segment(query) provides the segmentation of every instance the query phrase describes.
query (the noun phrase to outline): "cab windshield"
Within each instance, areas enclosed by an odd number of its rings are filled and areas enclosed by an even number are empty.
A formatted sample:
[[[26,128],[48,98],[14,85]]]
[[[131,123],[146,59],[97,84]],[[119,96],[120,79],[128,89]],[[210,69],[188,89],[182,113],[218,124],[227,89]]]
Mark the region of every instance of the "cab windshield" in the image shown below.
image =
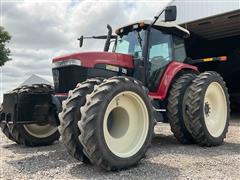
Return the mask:
[[[114,52],[125,54],[130,54],[136,57],[142,57],[142,49],[144,41],[145,31],[145,30],[138,31],[134,30],[136,31],[132,31],[127,34],[122,36],[118,36],[117,43]]]

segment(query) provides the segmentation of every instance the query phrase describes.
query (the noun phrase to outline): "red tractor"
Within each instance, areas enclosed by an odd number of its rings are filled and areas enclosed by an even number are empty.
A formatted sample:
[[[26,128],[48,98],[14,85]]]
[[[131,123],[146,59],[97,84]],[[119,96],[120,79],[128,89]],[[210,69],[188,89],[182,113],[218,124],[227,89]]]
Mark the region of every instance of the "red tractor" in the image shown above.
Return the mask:
[[[131,167],[140,161],[144,156],[151,142],[156,122],[169,122],[175,137],[183,144],[196,143],[202,146],[214,146],[222,144],[227,132],[230,115],[229,97],[225,83],[220,75],[212,71],[200,72],[197,65],[209,59],[190,60],[186,55],[184,39],[190,36],[188,30],[170,22],[176,20],[176,6],[169,6],[151,21],[141,21],[116,29],[116,35],[112,35],[112,31],[110,25],[108,35],[92,37],[99,39],[106,39],[104,52],[82,52],[60,57],[53,59],[53,67],[54,89],[46,85],[24,86],[4,95],[4,100],[1,112],[1,123],[2,131],[11,139],[20,144],[24,144],[29,146],[44,145],[51,143],[59,138],[57,126],[62,137],[62,141],[71,155],[82,162],[90,162],[107,170],[119,170]],[[165,21],[157,21],[162,12],[165,12]],[[225,61],[226,57],[215,57],[214,61]],[[114,44],[112,52],[108,52],[111,40]],[[84,37],[79,38],[82,46]]]

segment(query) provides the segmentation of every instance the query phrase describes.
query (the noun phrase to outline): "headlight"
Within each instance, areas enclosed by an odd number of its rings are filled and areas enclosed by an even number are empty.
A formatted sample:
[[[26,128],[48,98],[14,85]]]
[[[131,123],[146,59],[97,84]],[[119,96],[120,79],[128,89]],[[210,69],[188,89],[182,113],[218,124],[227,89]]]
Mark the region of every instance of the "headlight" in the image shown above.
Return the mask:
[[[67,66],[74,65],[81,66],[81,61],[77,59],[69,59],[67,60],[55,62],[52,63],[52,68],[62,67]]]

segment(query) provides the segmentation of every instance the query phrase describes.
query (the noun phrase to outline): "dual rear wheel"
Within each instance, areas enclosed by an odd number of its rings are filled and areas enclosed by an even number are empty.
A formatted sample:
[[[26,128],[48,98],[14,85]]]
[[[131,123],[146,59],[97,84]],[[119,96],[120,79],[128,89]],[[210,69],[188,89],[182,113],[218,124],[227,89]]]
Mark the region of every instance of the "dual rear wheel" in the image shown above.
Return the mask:
[[[222,144],[227,132],[229,123],[230,115],[230,106],[229,97],[225,83],[220,75],[215,72],[207,72],[197,75],[191,74],[185,74],[176,79],[172,85],[169,95],[168,99],[167,114],[168,119],[170,123],[172,132],[179,141],[184,144],[194,143],[196,142],[202,146],[214,146]]]

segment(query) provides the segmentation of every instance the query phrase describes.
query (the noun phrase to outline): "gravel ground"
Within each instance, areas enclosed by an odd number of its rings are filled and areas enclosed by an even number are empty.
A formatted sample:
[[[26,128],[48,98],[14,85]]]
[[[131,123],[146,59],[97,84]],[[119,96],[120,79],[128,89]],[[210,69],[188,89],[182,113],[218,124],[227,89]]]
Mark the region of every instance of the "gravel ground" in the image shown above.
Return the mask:
[[[182,145],[177,142],[170,131],[169,125],[165,124],[158,124],[156,127],[156,136],[153,140],[152,145],[147,154],[146,158],[141,161],[138,166],[129,170],[118,172],[108,172],[90,165],[83,164],[70,157],[62,144],[58,142],[55,144],[47,147],[27,148],[17,145],[6,138],[0,132],[0,161],[1,159],[0,179],[47,179],[51,178],[60,179],[141,179],[145,178],[150,179],[232,179],[240,179],[240,114],[233,116],[225,143],[222,146],[209,148],[203,148],[196,145]]]

